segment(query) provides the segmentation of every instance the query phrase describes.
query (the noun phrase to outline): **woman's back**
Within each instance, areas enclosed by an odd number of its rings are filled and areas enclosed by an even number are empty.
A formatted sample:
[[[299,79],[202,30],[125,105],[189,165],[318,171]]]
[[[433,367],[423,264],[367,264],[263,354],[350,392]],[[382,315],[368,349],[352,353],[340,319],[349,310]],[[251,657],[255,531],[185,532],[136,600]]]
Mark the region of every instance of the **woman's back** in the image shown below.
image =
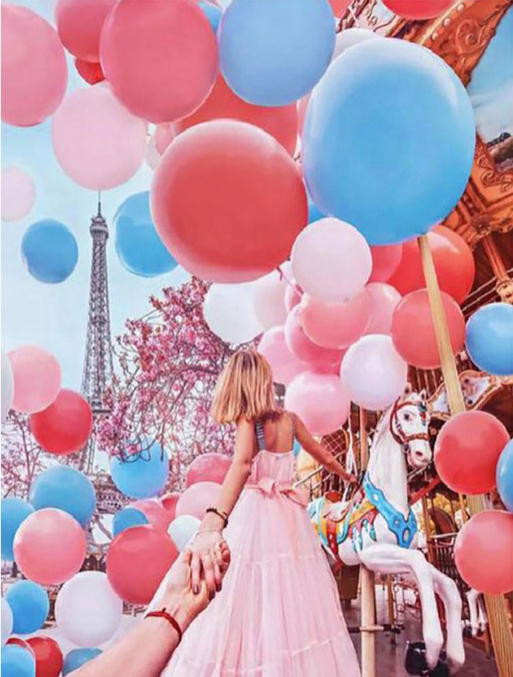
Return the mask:
[[[292,415],[284,412],[279,418],[265,422],[257,421],[255,427],[257,452],[253,460],[252,471],[248,481],[250,485],[263,479],[269,478],[281,483],[292,483],[295,478],[295,461],[293,452],[294,434],[294,421]]]

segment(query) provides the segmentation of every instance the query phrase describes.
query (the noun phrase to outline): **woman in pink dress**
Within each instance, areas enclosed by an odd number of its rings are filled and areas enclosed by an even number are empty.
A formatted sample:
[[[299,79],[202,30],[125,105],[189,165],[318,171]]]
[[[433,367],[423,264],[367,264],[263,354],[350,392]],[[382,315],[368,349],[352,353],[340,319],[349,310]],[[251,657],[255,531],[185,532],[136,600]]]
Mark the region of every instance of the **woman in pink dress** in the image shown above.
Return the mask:
[[[202,577],[211,591],[221,590],[221,545],[225,538],[231,548],[232,564],[222,583],[222,590],[204,613],[193,622],[174,656],[163,673],[164,677],[359,677],[360,673],[356,655],[342,614],[336,584],[306,511],[308,497],[294,486],[294,455],[292,450],[294,438],[320,463],[346,480],[355,481],[325,448],[318,444],[298,418],[280,410],[275,400],[271,370],[266,360],[254,351],[242,351],[233,356],[219,379],[213,405],[213,416],[220,424],[235,423],[237,427],[235,453],[217,502],[207,514],[192,544],[192,584],[198,589]]]

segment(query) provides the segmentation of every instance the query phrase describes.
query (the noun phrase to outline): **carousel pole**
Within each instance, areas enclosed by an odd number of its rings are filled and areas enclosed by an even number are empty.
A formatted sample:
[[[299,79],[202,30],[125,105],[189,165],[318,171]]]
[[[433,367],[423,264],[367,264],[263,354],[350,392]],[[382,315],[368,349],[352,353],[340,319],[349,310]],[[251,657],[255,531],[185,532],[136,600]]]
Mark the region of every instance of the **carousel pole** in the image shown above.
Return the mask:
[[[446,388],[449,407],[452,416],[465,411],[465,405],[460,383],[455,359],[451,347],[450,336],[443,305],[441,293],[427,235],[422,235],[418,240],[423,268],[441,361],[441,365]],[[485,595],[486,606],[499,677],[513,677],[513,640],[506,609],[504,596],[497,596]],[[474,515],[487,509],[486,499],[483,495],[467,497],[470,513]]]

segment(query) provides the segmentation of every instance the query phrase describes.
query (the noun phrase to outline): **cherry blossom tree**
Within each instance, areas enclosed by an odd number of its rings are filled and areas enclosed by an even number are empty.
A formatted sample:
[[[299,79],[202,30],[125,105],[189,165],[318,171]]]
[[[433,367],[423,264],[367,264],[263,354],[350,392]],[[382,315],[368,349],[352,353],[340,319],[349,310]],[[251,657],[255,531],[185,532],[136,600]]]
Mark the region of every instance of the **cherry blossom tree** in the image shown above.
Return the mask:
[[[49,458],[35,440],[30,430],[28,416],[12,410],[2,426],[2,452],[1,457],[2,479],[2,497],[19,497],[27,500],[31,485],[36,476],[49,464]]]

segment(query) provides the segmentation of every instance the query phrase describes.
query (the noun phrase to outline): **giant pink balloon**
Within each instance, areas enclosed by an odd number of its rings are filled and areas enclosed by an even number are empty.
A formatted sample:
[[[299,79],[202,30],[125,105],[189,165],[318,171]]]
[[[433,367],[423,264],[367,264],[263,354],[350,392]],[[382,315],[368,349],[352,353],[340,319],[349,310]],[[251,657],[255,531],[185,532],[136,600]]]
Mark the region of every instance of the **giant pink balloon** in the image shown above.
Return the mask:
[[[116,99],[108,85],[101,83],[92,87],[77,90],[68,96],[54,116],[52,131],[54,149],[58,160],[65,172],[78,184],[92,190],[107,190],[123,184],[134,175],[143,163],[146,152],[146,123],[132,114]]]
[[[330,371],[341,362],[343,351],[324,348],[314,343],[309,339],[304,330],[302,324],[302,315],[305,309],[300,305],[296,305],[289,314],[285,326],[285,339],[288,347],[297,358],[304,362],[308,363],[310,369],[317,371]]]
[[[30,580],[43,585],[58,585],[68,580],[80,570],[86,554],[86,540],[85,533],[78,522],[67,513],[55,508],[46,508],[34,512],[25,519],[17,531],[14,540],[14,554],[16,563],[23,574]]]
[[[272,369],[274,382],[280,384],[287,385],[299,374],[309,369],[307,364],[298,359],[291,351],[286,343],[284,327],[274,327],[263,334],[258,347],[258,352],[262,354],[268,361]]]
[[[116,95],[133,113],[146,120],[156,123],[171,122],[192,114],[205,100],[213,87],[218,67],[218,54],[216,37],[203,11],[191,0],[174,0],[170,3],[159,0],[120,0],[108,17],[104,25],[100,46],[102,68]]]
[[[329,304],[306,294],[303,297],[301,304],[303,310],[301,317],[303,328],[307,336],[315,343],[326,348],[337,349],[344,349],[360,338],[365,332],[369,324],[372,304],[370,294],[365,289],[343,304]]]
[[[58,0],[55,12],[55,16],[58,33],[63,45],[76,57],[88,62],[97,62],[101,59],[99,52],[101,31],[105,20],[110,11],[115,5],[118,0]]]
[[[305,424],[312,434],[321,435],[332,433],[345,423],[349,414],[350,400],[339,378],[335,376],[308,371],[295,378],[286,391],[285,402],[286,409],[297,414]]]
[[[61,387],[61,370],[58,362],[55,357],[45,350],[36,346],[21,346],[8,354],[12,368],[14,384],[14,394],[12,408],[18,411],[30,414],[44,410],[56,399]]]
[[[219,496],[220,488],[220,484],[208,481],[204,482],[199,482],[187,488],[181,495],[176,507],[176,517],[184,515],[191,515],[201,520],[205,517],[207,508],[214,506]]]
[[[132,507],[143,513],[148,520],[149,524],[158,530],[166,532],[173,516],[162,504],[161,502],[155,499],[144,499],[132,503],[130,507]]]
[[[44,19],[29,9],[18,6],[2,4],[1,11],[2,40],[1,59],[2,120],[9,124],[23,127],[37,125],[53,113],[62,101],[66,89],[68,77],[66,60],[63,48],[55,31]]]
[[[390,334],[393,314],[396,307],[402,299],[401,294],[393,287],[385,283],[377,282],[368,284],[366,288],[371,298],[372,305],[369,325],[366,331],[367,334]]]
[[[195,458],[189,467],[186,476],[186,487],[189,487],[200,482],[213,482],[219,484],[223,482],[231,464],[231,459],[224,455],[216,453],[202,454]]]
[[[403,253],[403,245],[396,245],[374,246],[370,248],[372,257],[373,267],[369,282],[388,282],[391,277],[396,271],[400,265]]]

